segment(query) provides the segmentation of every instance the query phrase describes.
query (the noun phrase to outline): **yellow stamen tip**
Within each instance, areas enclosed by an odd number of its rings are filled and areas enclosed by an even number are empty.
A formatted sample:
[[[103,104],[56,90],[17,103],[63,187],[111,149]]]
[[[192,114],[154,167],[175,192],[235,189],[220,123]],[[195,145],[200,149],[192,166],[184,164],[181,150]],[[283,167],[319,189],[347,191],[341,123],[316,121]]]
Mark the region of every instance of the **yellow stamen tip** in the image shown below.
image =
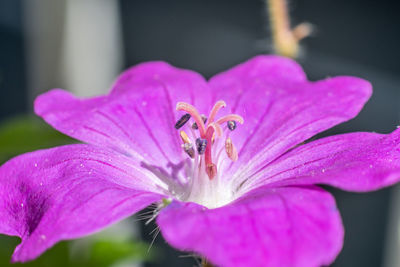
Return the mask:
[[[187,134],[182,130],[181,132],[180,130],[180,136],[184,144],[185,143],[190,143],[190,140]]]

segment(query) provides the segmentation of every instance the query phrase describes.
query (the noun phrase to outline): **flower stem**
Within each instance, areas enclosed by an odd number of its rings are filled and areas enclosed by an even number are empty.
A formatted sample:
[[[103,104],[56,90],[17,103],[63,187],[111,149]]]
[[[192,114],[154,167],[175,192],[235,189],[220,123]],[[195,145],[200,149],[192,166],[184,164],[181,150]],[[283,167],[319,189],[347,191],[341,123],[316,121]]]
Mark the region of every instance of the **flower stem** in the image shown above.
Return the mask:
[[[201,261],[201,267],[215,267],[210,263],[206,260],[206,259],[202,258]]]
[[[269,17],[271,28],[274,47],[276,53],[281,55],[294,58],[298,56],[299,52],[299,41],[304,38],[310,35],[312,29],[311,24],[307,23],[302,23],[292,29],[290,27],[290,19],[288,13],[287,3],[286,0],[267,0],[267,4],[269,13]]]

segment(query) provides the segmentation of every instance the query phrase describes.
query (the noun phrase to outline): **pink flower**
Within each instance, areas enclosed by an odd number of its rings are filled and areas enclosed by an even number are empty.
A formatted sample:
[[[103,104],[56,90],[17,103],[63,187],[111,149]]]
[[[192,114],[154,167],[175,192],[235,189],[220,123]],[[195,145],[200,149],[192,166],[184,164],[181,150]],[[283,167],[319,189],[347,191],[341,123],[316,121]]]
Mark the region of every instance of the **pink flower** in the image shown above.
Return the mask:
[[[13,254],[13,261],[25,261],[33,259],[60,240],[76,238],[90,234],[135,213],[153,203],[159,203],[157,222],[165,239],[177,249],[195,252],[219,266],[318,266],[332,263],[343,246],[343,227],[333,196],[314,184],[326,184],[346,190],[361,192],[374,190],[396,183],[400,178],[400,130],[387,135],[372,133],[355,133],[339,135],[301,144],[316,134],[356,116],[371,94],[371,85],[362,79],[351,77],[338,77],[310,83],[301,68],[291,60],[274,56],[259,56],[205,81],[198,73],[175,68],[163,62],[153,62],[141,64],[128,70],[119,77],[108,95],[87,99],[78,99],[67,92],[56,89],[37,97],[34,111],[56,129],[87,144],[77,144],[37,151],[19,156],[0,166],[0,233],[19,236],[23,240]]]

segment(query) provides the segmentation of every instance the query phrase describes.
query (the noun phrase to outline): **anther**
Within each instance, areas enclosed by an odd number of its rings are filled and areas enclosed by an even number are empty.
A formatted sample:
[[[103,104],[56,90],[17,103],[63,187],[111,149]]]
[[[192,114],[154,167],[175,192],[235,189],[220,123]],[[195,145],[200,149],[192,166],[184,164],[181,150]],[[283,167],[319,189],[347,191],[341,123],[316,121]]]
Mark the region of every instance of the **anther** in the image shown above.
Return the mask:
[[[210,180],[214,178],[217,174],[217,168],[215,164],[213,163],[209,163],[211,164],[207,164],[206,168],[206,172],[210,179]]]
[[[187,113],[187,114],[184,115],[176,122],[175,127],[177,129],[182,128],[180,127],[184,126],[185,123],[190,119],[191,115]]]
[[[192,158],[196,158],[196,150],[199,155],[204,155],[201,161],[202,163],[204,158],[204,165],[200,162],[200,167],[202,164],[210,180],[217,176],[217,167],[212,160],[212,149],[214,141],[223,135],[222,125],[227,124],[227,128],[231,131],[235,130],[237,126],[237,123],[243,124],[244,121],[242,117],[236,114],[230,114],[223,116],[218,119],[215,118],[220,109],[227,105],[224,101],[221,100],[216,102],[211,111],[208,118],[204,115],[199,113],[197,109],[190,104],[183,102],[178,102],[176,106],[176,110],[186,112],[175,124],[175,128],[178,129],[185,125],[191,118],[194,122],[191,126],[192,129],[198,130],[199,136],[195,141],[195,143],[191,143],[191,140],[184,131],[180,131],[180,136],[183,143],[181,148]],[[238,158],[238,153],[229,136],[225,141],[225,148],[227,155],[232,161],[236,161]],[[194,130],[191,134],[195,135]]]
[[[227,128],[232,131],[236,129],[236,121],[229,121],[225,124],[229,127]]]
[[[184,144],[185,143],[190,143],[190,140],[188,136],[184,131],[180,131],[180,136]]]
[[[198,138],[196,140],[196,147],[199,154],[204,154],[205,151],[207,146],[207,141],[206,139]]]
[[[185,143],[181,145],[183,146],[182,147],[184,151],[188,154],[190,158],[194,158],[195,156],[195,152],[192,144],[190,143]]]
[[[232,161],[236,161],[238,158],[238,154],[235,146],[234,146],[230,137],[228,137],[225,142],[225,149],[228,156]]]
[[[202,113],[201,118],[204,124],[207,122],[207,117],[203,114]],[[196,130],[198,129],[198,126],[196,122],[195,121],[192,125],[192,128]]]

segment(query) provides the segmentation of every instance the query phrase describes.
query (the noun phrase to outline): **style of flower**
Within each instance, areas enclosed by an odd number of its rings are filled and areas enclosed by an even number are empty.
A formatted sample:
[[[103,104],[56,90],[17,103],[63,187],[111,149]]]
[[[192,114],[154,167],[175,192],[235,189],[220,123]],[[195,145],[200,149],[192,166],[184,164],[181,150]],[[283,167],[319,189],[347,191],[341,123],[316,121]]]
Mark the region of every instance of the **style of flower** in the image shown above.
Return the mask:
[[[339,135],[306,142],[312,136],[357,115],[372,93],[369,82],[353,77],[337,77],[315,82],[308,81],[300,66],[292,60],[275,56],[258,56],[214,77],[207,81],[197,73],[175,68],[163,62],[143,63],[128,70],[119,77],[108,95],[80,100],[66,91],[55,89],[38,97],[35,102],[35,112],[56,129],[87,144],[74,144],[25,154],[12,159],[0,167],[0,233],[22,237],[22,241],[13,254],[12,260],[22,262],[34,259],[58,241],[85,236],[139,211],[153,203],[159,203],[156,221],[166,241],[177,249],[195,252],[217,266],[320,266],[332,263],[342,248],[344,231],[340,217],[332,195],[314,184],[326,184],[345,190],[361,192],[374,190],[396,183],[400,178],[400,130],[387,135],[363,132]]]

